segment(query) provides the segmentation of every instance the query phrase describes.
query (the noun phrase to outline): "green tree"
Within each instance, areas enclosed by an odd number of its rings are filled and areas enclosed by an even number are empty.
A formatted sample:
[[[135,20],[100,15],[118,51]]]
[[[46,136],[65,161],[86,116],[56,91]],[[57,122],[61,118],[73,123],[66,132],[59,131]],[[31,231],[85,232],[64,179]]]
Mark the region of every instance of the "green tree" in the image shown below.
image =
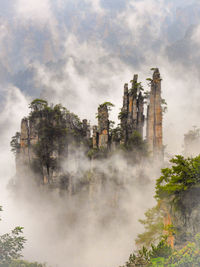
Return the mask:
[[[40,264],[36,262],[33,263],[23,260],[20,259],[22,255],[21,253],[24,247],[26,240],[22,235],[23,231],[23,227],[18,226],[13,230],[9,233],[4,234],[0,236],[0,267],[46,267],[46,265],[44,264]],[[0,205],[0,211],[2,211],[2,207]]]
[[[111,108],[114,107],[114,104],[110,102],[106,101],[108,102],[105,102],[99,105],[100,109],[101,108],[105,106],[107,107],[108,111],[111,111]]]
[[[177,155],[177,156],[169,161],[173,164],[171,168],[166,168],[162,169],[162,175],[158,180],[157,178],[156,187],[156,198],[158,199],[162,199],[166,198],[170,199],[174,202],[182,201],[180,200],[185,197],[184,196],[185,192],[196,185],[200,183],[200,155],[194,158],[184,158],[183,156]]]
[[[150,262],[150,254],[148,250],[144,247],[143,248],[139,250],[135,253],[134,253],[129,256],[129,260],[126,262],[124,266],[120,266],[123,267],[134,267],[138,266],[143,267],[148,266]]]
[[[166,266],[165,264],[171,256],[173,252],[172,248],[166,243],[166,239],[164,239],[160,241],[157,246],[153,245],[151,245],[151,247],[149,250],[145,247],[144,246],[140,249],[134,253],[130,255],[129,259],[123,267],[148,267],[153,266],[162,267]]]
[[[35,99],[30,103],[29,108],[34,112],[40,111],[47,107],[48,105],[47,101],[46,101],[42,99]]]
[[[41,172],[41,166],[44,166],[46,169],[48,174],[50,173],[50,169],[60,168],[59,163],[58,157],[53,156],[54,153],[59,156],[64,156],[67,154],[68,144],[72,143],[76,145],[80,145],[82,140],[83,130],[82,124],[79,118],[75,114],[71,113],[65,108],[62,105],[48,106],[48,104],[45,100],[37,99],[30,104],[30,107],[32,110],[29,117],[30,122],[34,125],[37,131],[38,137],[38,142],[32,146],[33,149],[37,157],[31,162],[34,172]]]
[[[172,247],[171,246],[167,244],[167,239],[166,237],[164,238],[159,242],[157,246],[152,244],[151,247],[150,253],[150,257],[151,259],[158,258],[164,258],[166,259],[170,257],[173,251]]]
[[[147,247],[150,248],[152,243],[157,243],[160,241],[161,241],[163,235],[164,227],[163,221],[164,213],[162,209],[160,204],[157,204],[156,206],[148,210],[145,214],[145,219],[140,219],[139,222],[144,225],[145,230],[144,233],[138,235],[138,236],[136,240],[136,244],[140,246],[142,245]]]
[[[10,232],[12,233],[7,233],[3,235],[0,236],[0,265],[3,264],[10,263],[12,260],[17,259],[20,257],[21,257],[21,252],[24,247],[24,242],[25,244],[26,240],[21,234],[22,234],[23,227],[16,227],[15,229]],[[2,210],[1,206],[0,209],[1,210]]]
[[[11,149],[11,150],[15,155],[19,152],[20,146],[20,133],[18,132],[16,132],[15,136],[13,136],[10,143]]]

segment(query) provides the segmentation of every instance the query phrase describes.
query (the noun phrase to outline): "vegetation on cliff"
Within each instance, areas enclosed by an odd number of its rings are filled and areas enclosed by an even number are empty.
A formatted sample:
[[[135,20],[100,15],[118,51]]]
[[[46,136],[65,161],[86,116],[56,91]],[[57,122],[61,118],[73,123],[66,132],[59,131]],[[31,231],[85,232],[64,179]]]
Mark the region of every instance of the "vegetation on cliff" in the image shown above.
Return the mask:
[[[199,266],[200,260],[200,236],[199,217],[194,217],[197,212],[192,213],[195,209],[199,212],[200,188],[200,156],[192,158],[187,158],[179,155],[170,160],[170,166],[161,170],[162,174],[156,183],[156,195],[157,205],[145,213],[145,219],[139,221],[144,225],[145,231],[137,237],[136,244],[140,249],[131,255],[124,267],[145,266],[181,266],[179,267]],[[29,126],[30,132],[34,128],[37,132],[35,142],[31,144],[31,148],[34,152],[33,162],[37,164],[37,169],[45,166],[48,174],[50,168],[59,168],[59,161],[61,157],[65,157],[69,143],[75,147],[82,146],[88,147],[87,155],[92,159],[96,157],[100,158],[104,158],[113,153],[105,147],[91,149],[91,138],[86,140],[84,130],[83,124],[78,117],[60,105],[50,106],[45,100],[36,99],[30,105],[31,111],[29,117]],[[148,151],[146,143],[137,131],[133,131],[126,142],[120,144],[120,140],[121,130],[120,125],[114,129],[109,128],[110,125],[105,124],[111,135],[112,140],[120,145],[114,150],[123,154],[124,158],[130,158],[132,164],[142,161],[141,159],[148,156]],[[20,256],[21,249],[23,248],[24,239],[19,239],[22,228],[17,228],[11,233],[1,237],[2,243],[6,240],[17,247],[8,246],[8,252],[11,247],[12,253],[6,260],[1,263],[11,264],[6,266],[21,266],[20,263],[27,267],[29,263],[16,261]],[[11,142],[12,151],[17,155],[20,149],[20,133],[16,133]],[[89,172],[82,175],[88,180],[91,180],[91,176],[96,174]],[[113,106],[109,102],[105,102],[101,107]],[[107,113],[105,113],[106,121],[108,121]],[[65,180],[62,186],[65,187]],[[42,265],[32,265],[39,267]],[[102,116],[97,119],[101,120]],[[102,125],[106,122],[103,120]]]
[[[157,205],[145,213],[145,219],[139,221],[144,225],[145,231],[137,236],[136,245],[142,247],[135,253],[131,254],[129,260],[125,265],[125,267],[143,266],[161,266],[181,267],[200,266],[200,237],[199,216],[198,216],[200,209],[200,156],[192,158],[185,158],[179,155],[170,160],[171,166],[167,168],[162,169],[162,174],[156,183],[156,193]]]
[[[166,242],[166,240],[162,240],[157,246],[152,245],[151,249],[148,250],[144,247],[136,252],[130,255],[129,259],[123,267],[134,267],[138,266],[143,267],[200,267],[200,234],[197,234],[192,242],[189,242],[180,249],[172,249]]]
[[[22,121],[21,132],[12,137],[11,143],[11,150],[16,155],[16,159],[22,160],[21,165],[28,166],[37,176],[41,176],[43,182],[43,177],[46,176],[48,182],[51,182],[53,171],[58,172],[62,169],[62,160],[67,157],[69,148],[73,146],[74,150],[81,146],[86,153],[91,148],[91,138],[86,138],[87,132],[87,121],[81,122],[78,116],[71,112],[61,105],[49,105],[46,100],[36,99],[29,104],[30,112],[28,118],[24,118]],[[63,177],[61,182],[62,184]]]
[[[200,187],[200,156],[198,156],[194,158],[185,158],[179,155],[169,161],[174,165],[170,168],[168,168],[162,169],[162,176],[157,180],[156,187],[156,198],[159,199],[171,198],[171,201],[176,203],[181,201],[184,197],[185,196],[185,192],[192,188],[196,187]]]

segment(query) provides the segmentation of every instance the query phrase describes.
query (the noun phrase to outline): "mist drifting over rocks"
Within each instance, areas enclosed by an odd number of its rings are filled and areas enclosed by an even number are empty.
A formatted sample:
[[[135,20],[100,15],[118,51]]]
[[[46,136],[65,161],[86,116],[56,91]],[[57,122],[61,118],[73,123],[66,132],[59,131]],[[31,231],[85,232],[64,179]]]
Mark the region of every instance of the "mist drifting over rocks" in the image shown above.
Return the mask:
[[[108,100],[115,104],[113,118],[117,123],[117,116],[121,105],[123,84],[129,80],[133,73],[139,73],[143,83],[147,88],[145,79],[151,75],[150,68],[158,65],[163,79],[162,88],[163,95],[168,104],[168,112],[164,116],[164,142],[167,146],[166,151],[170,156],[182,152],[183,135],[194,125],[199,126],[199,100],[200,96],[199,85],[199,16],[195,10],[199,10],[199,3],[195,1],[172,1],[163,0],[133,1],[117,0],[114,4],[101,0],[68,1],[56,0],[34,1],[14,0],[0,4],[2,12],[0,19],[0,104],[1,146],[0,153],[1,165],[0,184],[0,203],[3,207],[1,230],[2,234],[17,225],[23,226],[27,242],[24,254],[26,259],[46,262],[53,266],[118,266],[125,262],[133,248],[136,235],[143,230],[138,221],[146,210],[154,205],[153,193],[155,180],[160,174],[160,166],[144,165],[144,177],[140,177],[137,166],[128,166],[121,154],[111,157],[108,162],[98,161],[94,163],[110,178],[110,165],[116,169],[116,175],[119,182],[126,180],[118,207],[110,209],[107,204],[114,190],[112,185],[108,184],[105,191],[96,193],[95,203],[86,200],[84,192],[70,199],[65,195],[61,197],[58,192],[47,192],[31,183],[31,173],[26,173],[20,178],[25,182],[14,194],[11,179],[15,174],[15,160],[10,151],[9,143],[14,133],[19,130],[21,119],[28,114],[28,104],[34,97],[42,97],[55,104],[60,102],[82,118],[88,117],[93,125],[95,121],[95,114],[98,104]],[[88,159],[82,156],[83,170],[90,168]],[[74,171],[78,172],[72,162],[63,162]]]

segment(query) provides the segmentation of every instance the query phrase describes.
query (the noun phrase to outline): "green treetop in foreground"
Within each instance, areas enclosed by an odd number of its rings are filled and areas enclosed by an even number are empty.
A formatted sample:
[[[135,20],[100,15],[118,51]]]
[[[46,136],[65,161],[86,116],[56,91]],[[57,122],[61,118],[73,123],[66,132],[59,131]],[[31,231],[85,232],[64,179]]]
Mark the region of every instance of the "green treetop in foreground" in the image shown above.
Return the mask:
[[[184,196],[185,192],[194,187],[200,187],[200,155],[194,158],[186,158],[186,159],[182,156],[179,155],[174,158],[173,158],[169,161],[174,165],[170,168],[168,168],[162,169],[162,176],[157,180],[156,187],[156,198],[159,199],[171,198],[174,201],[180,201]]]
[[[137,245],[142,246],[142,248],[130,255],[129,259],[123,267],[134,267],[138,266],[143,267],[153,266],[164,267],[200,267],[200,233],[190,233],[190,239],[187,241],[183,240],[178,247],[172,248],[168,243],[168,237],[174,235],[176,242],[177,235],[180,235],[181,231],[183,232],[182,226],[179,225],[180,221],[176,221],[176,225],[164,225],[164,216],[166,216],[167,212],[179,212],[182,216],[190,214],[191,209],[198,209],[200,186],[200,156],[192,158],[185,158],[179,155],[170,160],[171,167],[162,169],[162,174],[156,183],[156,193],[157,205],[145,213],[145,219],[139,221],[145,226],[145,232],[139,235],[136,241]],[[192,206],[188,205],[184,206],[183,202],[188,194],[194,194],[194,192],[198,193],[193,198]]]
[[[23,227],[16,227],[15,229],[10,232],[12,233],[7,233],[0,236],[0,267],[45,267],[45,265],[36,263],[30,263],[26,261],[20,259],[22,255],[22,251],[24,247],[26,240],[22,235],[22,233]],[[0,211],[2,211],[1,205],[0,207]]]
[[[12,233],[7,233],[3,235],[0,236],[0,264],[10,263],[12,260],[17,259],[20,257],[21,257],[21,252],[24,246],[24,244],[26,240],[25,239],[21,234],[22,234],[22,227],[16,227],[15,229],[10,232]],[[1,210],[2,210],[1,206],[0,209]]]

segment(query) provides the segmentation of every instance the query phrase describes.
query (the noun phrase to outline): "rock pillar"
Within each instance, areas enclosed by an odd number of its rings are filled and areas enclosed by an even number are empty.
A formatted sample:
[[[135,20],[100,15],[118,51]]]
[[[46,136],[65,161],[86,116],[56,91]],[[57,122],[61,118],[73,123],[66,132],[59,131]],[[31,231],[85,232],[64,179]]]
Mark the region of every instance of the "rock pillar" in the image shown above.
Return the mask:
[[[137,80],[138,80],[138,76],[139,75],[135,74],[132,81],[132,85],[131,89],[128,89],[128,84],[124,84],[124,89],[123,106],[121,110],[120,116],[122,131],[122,143],[127,143],[128,140],[133,133],[135,131],[139,132],[141,136],[142,137],[143,137],[144,115],[144,98],[141,91],[141,87]]]
[[[99,141],[99,148],[108,148],[109,138],[109,120],[108,109],[107,105],[102,104],[102,105],[99,106],[98,111],[98,123]]]
[[[159,158],[163,161],[163,148],[162,127],[162,116],[161,95],[161,80],[159,70],[160,69],[156,68],[153,74],[153,78],[151,82],[150,101],[150,102],[147,109],[147,142],[149,147],[149,151],[152,153],[153,157]]]

